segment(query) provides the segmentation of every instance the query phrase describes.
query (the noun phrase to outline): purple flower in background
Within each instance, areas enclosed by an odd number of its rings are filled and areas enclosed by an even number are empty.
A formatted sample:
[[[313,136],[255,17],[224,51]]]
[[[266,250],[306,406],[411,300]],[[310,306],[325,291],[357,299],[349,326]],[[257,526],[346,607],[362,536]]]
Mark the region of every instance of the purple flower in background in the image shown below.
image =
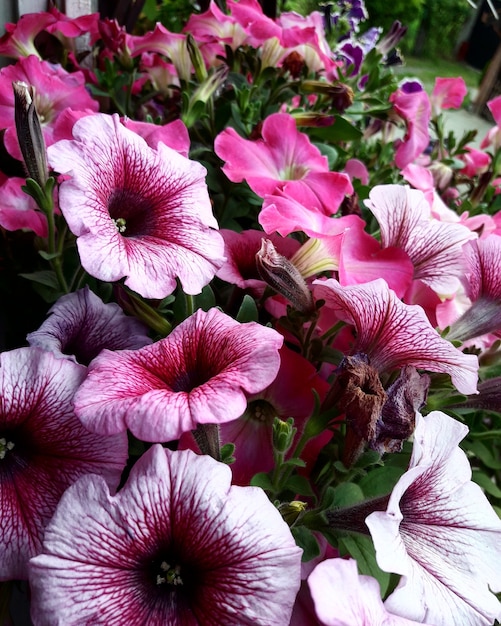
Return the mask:
[[[87,287],[61,297],[49,311],[49,317],[38,330],[26,335],[29,345],[36,346],[52,352],[57,356],[68,358],[80,364],[87,365],[105,348],[111,350],[136,349],[152,343],[147,334],[147,328],[135,318],[126,316],[116,303],[105,303]]]
[[[52,354],[36,348],[22,348],[0,354],[0,580],[23,579],[27,577],[27,564],[29,559],[40,551],[45,526],[52,516],[63,492],[82,475],[90,473],[100,474],[112,489],[116,488],[127,459],[127,437],[123,435],[106,438],[89,433],[82,425],[74,413],[72,406],[73,395],[85,376],[85,368],[65,359],[58,359]]]
[[[197,294],[208,284],[223,261],[224,242],[217,229],[205,181],[206,169],[199,163],[188,159],[159,141],[156,150],[150,147],[144,139],[121,124],[117,115],[96,114],[79,119],[73,127],[74,140],[61,140],[49,148],[49,162],[59,173],[71,175],[60,185],[59,204],[70,229],[77,237],[77,245],[83,267],[94,277],[109,282],[126,277],[125,284],[145,298],[162,298],[174,292],[177,277],[186,293]]]
[[[413,451],[408,470],[399,480],[390,497],[387,510],[371,513],[366,520],[375,545],[378,564],[384,570],[402,575],[400,582],[385,604],[388,610],[411,619],[428,622],[436,626],[489,626],[501,617],[501,605],[493,593],[501,592],[501,521],[478,485],[471,481],[471,470],[467,457],[458,445],[468,432],[467,427],[444,413],[433,411],[424,418],[417,414]]]
[[[112,497],[104,481],[99,476],[86,476],[66,491],[47,530],[42,553],[30,561],[30,581],[33,595],[32,614],[38,626],[90,624],[112,626],[218,625],[231,626],[288,626],[299,583],[301,551],[279,513],[260,488],[231,486],[231,472],[228,466],[190,451],[171,452],[157,444],[146,452],[133,467],[127,482],[117,495]]]
[[[176,327],[168,337],[138,350],[126,350],[117,352],[103,351],[90,365],[87,377],[75,397],[75,410],[85,426],[94,432],[105,434],[123,432],[128,428],[139,439],[158,442],[176,440],[183,433],[196,428],[199,423],[221,423],[237,419],[245,412],[248,395],[261,392],[275,379],[280,366],[279,350],[284,338],[276,331],[256,323],[241,324],[214,307],[208,313],[200,310]]]

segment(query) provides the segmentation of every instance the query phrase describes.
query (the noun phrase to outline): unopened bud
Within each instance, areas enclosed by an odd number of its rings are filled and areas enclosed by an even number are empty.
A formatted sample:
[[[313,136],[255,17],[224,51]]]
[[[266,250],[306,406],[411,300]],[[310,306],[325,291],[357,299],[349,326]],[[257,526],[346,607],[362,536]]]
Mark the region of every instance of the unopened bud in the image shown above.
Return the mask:
[[[260,249],[256,255],[256,263],[259,274],[264,281],[276,291],[290,301],[296,310],[303,313],[308,313],[312,312],[314,307],[311,293],[306,282],[297,268],[285,257],[279,254],[270,240],[263,239]]]
[[[21,81],[14,81],[13,85],[15,105],[15,122],[17,135],[19,144],[24,161],[28,176],[33,179],[44,189],[48,179],[48,170],[45,143],[39,119],[34,102],[34,91],[32,87]]]
[[[273,426],[273,435],[272,433],[273,446],[275,450],[282,454],[286,453],[290,448],[293,442],[297,430],[294,426],[294,422],[293,418],[288,418],[286,422],[276,417]]]
[[[283,61],[282,66],[284,70],[289,72],[291,76],[295,79],[299,78],[305,66],[305,59],[298,51],[293,51],[287,55]]]
[[[278,509],[282,516],[282,517],[290,527],[296,522],[301,515],[307,508],[307,503],[300,501],[292,501],[288,503],[281,503],[278,507]]]
[[[208,75],[204,60],[201,53],[199,48],[193,36],[189,32],[186,37],[186,44],[189,55],[194,68],[196,79],[197,77],[198,82],[202,82],[207,79]]]

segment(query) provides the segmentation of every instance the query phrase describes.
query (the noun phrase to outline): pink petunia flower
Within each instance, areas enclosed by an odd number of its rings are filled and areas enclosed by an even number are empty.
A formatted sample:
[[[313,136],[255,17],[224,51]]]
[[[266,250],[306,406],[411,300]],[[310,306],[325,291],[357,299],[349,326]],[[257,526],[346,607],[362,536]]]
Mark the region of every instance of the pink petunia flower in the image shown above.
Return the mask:
[[[50,12],[38,12],[36,13],[28,13],[21,15],[16,23],[8,23],[4,25],[5,33],[0,39],[0,55],[18,59],[19,58],[34,55],[41,58],[34,42],[37,35],[41,32],[50,24],[57,20]]]
[[[2,200],[0,207],[0,226],[10,231],[28,229],[43,237],[47,236],[47,220],[45,216],[38,208],[34,199],[23,191],[22,187],[26,182],[24,178],[13,177],[5,178],[2,183],[3,174],[0,173],[0,192]]]
[[[105,348],[110,350],[135,349],[142,347],[152,342],[147,333],[147,329],[138,319],[125,315],[119,305],[113,302],[106,304],[87,287],[63,296],[49,310],[49,316],[39,329],[26,335],[29,345],[51,351],[60,358],[66,358],[86,366]]]
[[[395,156],[395,162],[398,168],[402,169],[407,165],[415,160],[425,149],[428,145],[429,141],[429,124],[431,113],[431,105],[426,91],[416,91],[406,92],[404,89],[400,88],[392,94],[389,99],[398,115],[406,122],[406,133],[404,139],[397,142],[397,150]]]
[[[50,520],[65,489],[81,476],[89,473],[100,474],[112,489],[116,489],[127,458],[127,438],[124,434],[107,438],[90,433],[83,427],[73,411],[72,400],[75,392],[85,375],[85,368],[37,348],[22,348],[0,354],[0,499],[2,510],[0,521],[0,580],[26,579],[28,559],[40,552],[45,524]]]
[[[75,399],[75,411],[86,427],[102,434],[122,432],[128,428],[137,437],[145,441],[169,441],[179,438],[182,433],[196,428],[199,423],[222,423],[236,419],[244,413],[249,395],[260,392],[274,380],[280,365],[279,349],[284,339],[276,331],[255,323],[241,324],[214,308],[207,312],[200,310],[176,327],[167,338],[135,351],[127,350],[117,352],[103,351],[90,365],[88,374]]]
[[[496,123],[494,127],[490,129],[480,145],[480,149],[484,149],[492,144],[494,151],[497,151],[501,145],[501,95],[486,103]]]
[[[464,99],[468,92],[464,79],[461,77],[436,77],[435,84],[430,99],[431,104],[434,116],[439,115],[442,109],[459,109]]]
[[[96,476],[85,476],[66,492],[46,532],[43,553],[30,561],[30,579],[33,593],[32,612],[38,626],[87,624],[117,626],[121,624],[159,626],[167,624],[245,626],[288,626],[300,580],[301,549],[297,547],[287,525],[260,488],[231,486],[230,468],[206,456],[187,451],[172,452],[156,444],[142,456],[132,469],[126,484],[117,495],[111,496],[103,480]]]
[[[73,127],[74,140],[62,140],[48,150],[50,164],[60,173],[67,173],[72,176],[61,183],[59,199],[61,210],[71,230],[75,234],[82,264],[89,274],[104,281],[116,281],[126,276],[125,284],[146,298],[162,298],[173,292],[178,277],[185,292],[196,295],[210,281],[223,261],[224,242],[218,232],[205,181],[206,170],[197,162],[191,161],[160,142],[155,151],[139,136],[121,124],[118,117],[98,114],[81,118]]]
[[[378,564],[385,571],[397,573],[403,577],[395,590],[384,603],[390,611],[421,622],[425,620],[435,626],[490,626],[495,619],[501,619],[501,604],[493,594],[501,590],[501,521],[489,503],[479,486],[471,481],[471,469],[465,453],[457,446],[468,431],[467,427],[442,412],[434,411],[423,418],[418,412],[412,456],[408,470],[399,480],[390,497],[387,510],[373,512],[365,519],[375,545]]]
[[[407,305],[400,301],[382,278],[360,285],[343,287],[334,279],[314,281],[316,299],[325,299],[327,309],[333,309],[341,319],[355,326],[356,338],[351,354],[367,354],[372,367],[381,372],[401,368],[406,365],[411,365],[431,371],[449,374],[453,383],[461,393],[469,394],[476,393],[478,362],[476,355],[466,354],[455,348],[449,341],[442,338],[430,324],[422,308],[416,305]]]
[[[21,154],[18,143],[15,126],[13,81],[21,81],[34,87],[34,101],[40,120],[46,146],[53,144],[53,128],[59,114],[67,108],[82,111],[86,110],[96,112],[99,107],[98,102],[91,97],[84,85],[85,80],[82,72],[68,73],[61,67],[42,61],[37,57],[33,55],[25,58],[21,58],[16,64],[0,69],[0,128],[6,128],[4,140],[8,152],[14,157],[21,160]]]
[[[450,337],[463,341],[467,339],[476,338],[487,333],[497,332],[501,331],[501,315],[500,311],[501,295],[501,281],[499,270],[501,259],[501,239],[499,235],[494,234],[472,241],[465,249],[465,257],[467,268],[464,281],[465,285],[465,293],[471,304],[457,320],[451,325]]]
[[[414,279],[422,281],[439,293],[452,293],[457,290],[464,272],[463,245],[469,240],[477,236],[468,228],[461,224],[442,222],[431,217],[429,204],[421,191],[400,185],[380,185],[372,189],[366,204],[378,221],[381,231],[381,242],[384,247],[399,247],[408,254],[414,266]]]
[[[325,560],[318,564],[308,578],[308,584],[314,604],[314,610],[322,626],[416,626],[423,623],[409,620],[390,613],[385,607],[382,601],[378,582],[372,577],[358,574],[356,560],[335,558]]]
[[[353,189],[349,177],[345,174],[329,171],[327,159],[310,141],[307,135],[298,131],[294,118],[286,113],[277,113],[269,116],[263,122],[261,133],[262,138],[255,141],[244,139],[231,128],[224,129],[215,139],[215,150],[218,156],[226,162],[222,169],[228,178],[233,182],[246,181],[254,192],[261,197],[283,191],[288,196],[301,202],[304,187],[314,196],[313,207],[326,215],[332,215],[337,211],[345,195],[353,193]]]

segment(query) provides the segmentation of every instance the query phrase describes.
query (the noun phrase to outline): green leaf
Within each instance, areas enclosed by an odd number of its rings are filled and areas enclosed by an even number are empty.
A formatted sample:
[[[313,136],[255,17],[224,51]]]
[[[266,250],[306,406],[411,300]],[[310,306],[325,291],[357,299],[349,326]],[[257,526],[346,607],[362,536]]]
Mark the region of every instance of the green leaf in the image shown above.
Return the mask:
[[[309,481],[306,477],[298,475],[294,475],[289,478],[286,483],[284,487],[289,490],[293,491],[295,494],[307,496],[314,496],[314,493],[312,489]]]
[[[20,276],[35,283],[40,284],[53,289],[59,291],[59,284],[55,272],[48,270],[44,270],[31,273],[24,273],[20,274]]]
[[[335,492],[332,501],[332,508],[340,508],[347,507],[359,503],[365,499],[362,489],[356,484],[348,482],[344,482],[335,488]]]
[[[405,471],[405,468],[394,466],[385,466],[383,467],[379,467],[372,470],[359,480],[359,485],[366,497],[375,497],[385,495],[391,492],[396,483]]]
[[[216,300],[215,295],[210,285],[206,285],[202,290],[202,292],[194,297],[196,305],[195,307],[196,309],[200,308],[205,311],[207,311],[212,308],[216,306]]]
[[[254,299],[250,295],[246,294],[243,299],[242,303],[236,316],[236,321],[243,323],[254,321],[254,322],[258,321],[258,311],[256,303]]]
[[[49,253],[43,250],[39,250],[38,253],[44,260],[50,261],[61,256],[59,252]]]
[[[354,141],[362,138],[363,132],[344,118],[336,115],[334,124],[327,127],[318,127],[311,131],[311,137],[324,142],[330,142],[334,143],[344,141]]]
[[[260,472],[252,477],[250,484],[252,486],[259,487],[266,491],[271,491],[269,492],[275,491],[269,475],[263,472]]]
[[[340,551],[343,556],[347,554],[356,560],[360,574],[374,577],[379,583],[382,597],[385,595],[390,582],[390,574],[381,570],[377,564],[374,545],[370,537],[362,535],[354,535],[345,536],[339,539],[339,547]]]
[[[302,561],[307,562],[320,555],[320,549],[317,540],[311,531],[303,526],[294,526],[291,531],[298,546],[303,549]]]
[[[464,447],[474,454],[486,467],[497,470],[501,469],[501,460],[499,460],[489,448],[480,441],[476,440],[477,441],[467,441],[464,443]]]
[[[477,484],[487,493],[498,499],[501,499],[501,489],[493,482],[489,476],[479,470],[472,470],[472,480]]]

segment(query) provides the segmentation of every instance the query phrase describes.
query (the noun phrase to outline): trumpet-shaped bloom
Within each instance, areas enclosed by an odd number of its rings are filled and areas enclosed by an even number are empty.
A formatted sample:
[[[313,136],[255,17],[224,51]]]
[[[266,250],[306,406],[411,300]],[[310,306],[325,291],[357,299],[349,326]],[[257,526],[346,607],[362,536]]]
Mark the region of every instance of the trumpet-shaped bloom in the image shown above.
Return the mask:
[[[32,612],[39,626],[90,624],[112,626],[214,625],[237,626],[288,626],[299,583],[301,551],[296,545],[287,525],[260,488],[231,486],[231,469],[207,456],[199,456],[190,451],[171,452],[155,444],[133,467],[127,482],[117,495],[111,497],[104,481],[96,476],[85,476],[66,492],[46,533],[42,554],[31,560],[30,578],[33,592]]]
[[[284,339],[276,331],[255,323],[240,324],[217,309],[206,312],[200,310],[180,324],[167,338],[135,351],[127,350],[116,352],[105,350],[91,363],[88,374],[75,399],[75,410],[86,427],[93,431],[105,434],[123,432],[128,428],[137,437],[146,441],[169,441],[179,438],[182,433],[196,428],[198,423],[221,423],[239,418],[246,408],[248,395],[260,392],[274,380],[280,365],[279,349]]]
[[[255,141],[244,139],[231,128],[227,128],[216,137],[215,150],[218,156],[226,162],[222,169],[228,178],[234,182],[246,181],[254,192],[262,197],[283,190],[288,196],[301,202],[305,186],[315,199],[308,205],[326,215],[332,215],[337,211],[345,195],[354,192],[349,177],[345,174],[329,171],[327,160],[310,141],[307,135],[298,131],[293,117],[285,113],[277,113],[269,116],[263,122],[260,139]]]
[[[435,84],[430,99],[435,117],[440,113],[441,109],[459,109],[468,91],[463,77],[436,77]]]
[[[429,142],[429,123],[431,115],[431,105],[427,94],[424,90],[416,91],[407,91],[404,85],[404,88],[400,88],[390,96],[390,101],[393,105],[396,113],[406,122],[406,133],[403,140],[398,140],[397,148],[395,156],[395,162],[398,168],[402,169],[417,158],[426,148]]]
[[[50,351],[63,358],[67,358],[86,366],[105,348],[110,350],[135,349],[151,343],[151,339],[147,336],[147,328],[136,318],[126,316],[116,303],[105,303],[87,287],[61,297],[49,311],[49,317],[38,330],[28,334],[27,340],[30,345],[37,346]]]
[[[400,582],[385,604],[389,610],[410,619],[429,622],[435,626],[490,626],[495,619],[501,619],[501,604],[491,592],[501,592],[501,521],[489,503],[479,486],[471,481],[471,469],[465,453],[457,446],[467,433],[467,427],[443,413],[435,411],[423,418],[418,414],[412,455],[409,468],[399,480],[390,497],[387,510],[372,513],[365,519],[374,541],[378,564],[384,570],[403,575]]]
[[[465,273],[463,245],[469,240],[477,236],[468,228],[461,224],[440,221],[430,217],[430,206],[422,192],[399,185],[383,185],[372,188],[366,204],[378,221],[381,231],[381,239],[383,247],[399,247],[408,254],[414,266],[414,279],[419,279],[439,293],[453,293],[459,286],[459,279]]]
[[[103,438],[87,431],[75,415],[72,404],[74,394],[85,375],[85,368],[37,348],[22,348],[0,354],[0,509],[0,580],[27,578],[28,560],[40,551],[45,526],[51,518],[61,496],[68,486],[81,476],[88,473],[101,474],[112,489],[116,488],[127,457],[127,439],[125,435]]]
[[[205,181],[206,169],[197,162],[191,161],[160,142],[154,151],[144,139],[122,125],[118,117],[99,114],[81,118],[73,128],[74,140],[63,140],[49,148],[49,163],[60,173],[71,174],[70,178],[62,182],[59,194],[60,208],[76,238],[82,265],[92,276],[105,281],[116,281],[126,276],[125,284],[146,298],[162,298],[173,292],[178,277],[186,293],[197,294],[211,280],[223,260],[224,242],[217,229]]]
[[[455,348],[449,341],[442,338],[430,324],[422,308],[416,305],[408,305],[401,302],[383,279],[378,279],[361,285],[342,287],[335,279],[315,280],[315,297],[326,300],[326,307],[332,309],[345,321],[355,326],[356,340],[351,354],[367,354],[372,366],[379,371],[388,371],[408,365],[450,375],[453,383],[461,393],[470,394],[476,392],[478,361],[476,355],[466,354]]]
[[[416,626],[422,623],[409,620],[389,613],[382,601],[378,582],[372,577],[358,575],[356,560],[336,558],[325,560],[318,564],[308,578],[308,584],[313,600],[316,613],[321,623],[325,626]]]
[[[0,186],[0,191],[2,199],[0,207],[0,226],[10,231],[25,229],[30,229],[40,236],[47,236],[47,220],[45,215],[38,209],[35,200],[22,191],[22,187],[25,183],[25,179],[15,177],[5,178],[5,180]],[[0,173],[0,181],[3,175]]]

